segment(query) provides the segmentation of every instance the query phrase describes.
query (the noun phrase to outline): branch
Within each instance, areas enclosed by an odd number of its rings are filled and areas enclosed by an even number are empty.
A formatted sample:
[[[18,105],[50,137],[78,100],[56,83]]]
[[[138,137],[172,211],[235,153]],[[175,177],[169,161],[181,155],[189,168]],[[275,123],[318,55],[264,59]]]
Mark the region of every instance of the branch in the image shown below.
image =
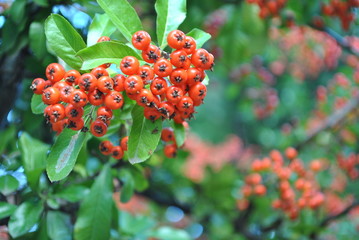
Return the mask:
[[[359,201],[354,201],[354,202],[338,214],[329,216],[323,220],[320,224],[320,227],[325,227],[325,226],[329,225],[329,223],[348,214],[352,209],[358,206],[359,206]]]
[[[342,36],[332,29],[328,27],[320,28],[310,24],[311,27],[315,29],[326,33],[334,39],[340,47],[341,47],[345,50],[358,57],[359,57],[359,53],[355,48],[351,46],[350,42],[344,37]]]
[[[322,221],[319,225],[319,230],[327,226],[333,221],[338,219],[346,215],[354,208],[358,206],[359,206],[359,201],[354,201],[352,204],[347,207],[342,211],[337,214],[329,216],[322,220]],[[310,239],[314,240],[317,239],[319,231],[314,231],[309,235]]]
[[[321,132],[327,129],[333,128],[336,125],[345,119],[346,116],[352,112],[358,107],[359,103],[359,96],[358,96],[354,98],[353,98],[342,108],[336,111],[325,120],[323,124],[309,133],[304,141],[300,142],[297,146],[298,149],[309,142],[313,139]]]

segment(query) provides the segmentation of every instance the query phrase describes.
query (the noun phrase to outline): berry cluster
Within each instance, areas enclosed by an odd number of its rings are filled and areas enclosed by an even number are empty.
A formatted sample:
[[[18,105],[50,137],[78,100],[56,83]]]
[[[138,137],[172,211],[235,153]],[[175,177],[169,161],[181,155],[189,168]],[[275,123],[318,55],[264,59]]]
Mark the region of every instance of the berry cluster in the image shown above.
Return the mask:
[[[161,51],[159,47],[151,44],[151,37],[146,31],[139,31],[134,34],[132,38],[132,43],[135,48],[142,51],[142,59],[149,64],[140,66],[139,61],[134,57],[130,56],[123,58],[120,64],[120,68],[124,74],[128,75],[124,83],[124,89],[128,97],[137,101],[137,104],[144,107],[144,114],[146,118],[154,121],[161,117],[164,119],[173,119],[177,123],[183,123],[185,119],[190,119],[195,111],[194,107],[202,104],[207,92],[207,87],[201,82],[205,79],[205,74],[204,70],[211,70],[214,64],[214,56],[204,49],[196,49],[196,41],[191,37],[185,35],[182,31],[174,30],[169,33],[167,37],[168,45],[175,50],[170,54]],[[149,84],[149,88],[145,87]]]
[[[177,153],[177,148],[178,148],[175,137],[174,132],[172,128],[164,128],[161,133],[161,140],[167,143],[164,148],[164,153],[167,158],[172,158],[176,157]]]
[[[195,111],[195,107],[202,104],[207,92],[206,86],[202,82],[206,75],[204,70],[212,70],[214,63],[214,56],[204,49],[196,49],[196,41],[191,37],[178,30],[174,30],[168,34],[167,39],[168,45],[175,50],[169,55],[151,43],[151,37],[146,31],[137,31],[132,38],[132,43],[135,48],[142,51],[142,58],[147,64],[140,66],[139,60],[133,56],[127,56],[122,59],[119,66],[122,73],[111,77],[105,68],[111,67],[109,63],[103,64],[86,73],[81,74],[76,70],[65,71],[64,67],[57,63],[50,64],[46,69],[47,80],[40,78],[34,79],[30,88],[37,94],[42,94],[42,100],[47,106],[44,111],[45,118],[52,126],[53,130],[59,133],[66,127],[75,130],[87,131],[86,123],[90,121],[90,131],[94,136],[99,137],[105,135],[113,115],[113,110],[121,108],[124,104],[124,94],[144,108],[144,116],[152,121],[159,119],[172,119],[177,123],[183,124],[186,119],[191,119]],[[108,141],[100,143],[100,151],[106,155],[112,154],[113,158],[121,159],[125,150],[121,140],[121,146],[114,146]],[[172,157],[176,156],[177,145],[173,143],[165,147],[165,156]],[[84,115],[84,107],[88,104],[92,105],[91,113]],[[164,141],[174,141],[173,130],[170,136],[164,136]],[[102,36],[97,42],[110,41],[110,37]],[[92,113],[95,109],[97,107],[96,118],[92,118]],[[129,138],[124,138],[126,143]]]
[[[245,0],[250,4],[257,4],[260,8],[259,17],[263,19],[269,17],[277,16],[282,8],[284,8],[285,5],[287,0]]]
[[[102,67],[93,68],[90,73],[85,73],[81,75],[77,70],[70,70],[66,72],[61,64],[53,63],[46,68],[46,76],[48,80],[37,78],[33,80],[31,88],[35,94],[42,94],[42,100],[47,106],[44,111],[44,115],[47,121],[52,124],[52,129],[59,134],[66,126],[71,129],[76,131],[81,130],[86,131],[85,121],[91,119],[91,114],[84,116],[84,107],[89,103],[93,106],[100,106],[97,110],[96,119],[90,123],[90,131],[95,136],[100,137],[106,134],[108,127],[113,116],[112,110],[118,109],[122,107],[124,103],[123,96],[120,92],[118,77],[110,78],[107,70]]]
[[[351,154],[347,157],[346,157],[342,155],[338,155],[337,157],[337,161],[340,168],[344,170],[349,177],[353,180],[358,178],[359,176],[359,172],[357,168],[357,167],[359,164],[359,156],[354,154]]]
[[[124,137],[119,141],[119,146],[114,146],[111,142],[107,140],[100,143],[99,148],[100,152],[104,155],[110,155],[114,158],[119,160],[120,159],[123,157],[125,151],[127,151],[128,147],[128,136]]]
[[[278,198],[273,200],[272,205],[273,208],[282,210],[293,220],[297,218],[300,210],[306,208],[315,209],[322,205],[324,201],[324,195],[318,188],[318,184],[314,176],[323,168],[321,160],[313,160],[310,164],[310,170],[306,170],[301,160],[297,157],[298,153],[294,148],[290,147],[285,150],[285,155],[289,162],[287,166],[284,165],[284,159],[280,151],[274,150],[270,153],[270,157],[266,157],[261,160],[258,159],[252,162],[252,173],[246,177],[245,184],[241,189],[243,198],[240,201],[239,207],[246,208],[245,202],[248,202],[248,198],[253,195],[262,196],[266,194],[267,187],[263,184],[262,179],[265,178],[267,183],[272,184],[273,179],[278,193]]]
[[[355,15],[351,10],[351,8],[355,8],[359,7],[359,0],[350,0],[346,1],[336,0],[331,0],[329,4],[323,4],[322,6],[322,10],[323,14],[329,16],[334,17],[338,17],[341,21],[342,27],[344,30],[348,30],[350,26],[350,25],[355,19]]]

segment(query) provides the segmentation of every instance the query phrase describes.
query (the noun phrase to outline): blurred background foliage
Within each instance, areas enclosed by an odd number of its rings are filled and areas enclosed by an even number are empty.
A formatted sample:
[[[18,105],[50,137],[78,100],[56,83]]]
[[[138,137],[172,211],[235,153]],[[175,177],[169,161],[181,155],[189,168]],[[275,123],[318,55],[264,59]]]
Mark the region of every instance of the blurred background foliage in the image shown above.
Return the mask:
[[[352,21],[349,30],[343,30],[339,19],[321,15],[322,4],[330,1],[289,0],[277,17],[261,19],[259,6],[240,0],[217,0],[187,1],[187,18],[179,28],[186,33],[195,27],[211,33],[212,39],[203,46],[216,56],[214,71],[208,73],[210,80],[205,104],[198,108],[196,118],[190,121],[190,128],[185,145],[175,159],[166,159],[159,150],[150,160],[138,166],[123,164],[120,171],[112,170],[116,191],[126,192],[127,201],[115,193],[117,208],[111,205],[114,219],[111,229],[111,239],[247,239],[358,239],[359,218],[354,208],[358,200],[358,148],[357,141],[359,130],[357,109],[359,74],[358,61],[359,45],[357,20]],[[44,70],[49,63],[58,61],[55,55],[47,48],[43,22],[50,13],[59,13],[69,20],[85,40],[94,15],[103,13],[95,1],[24,0],[0,1],[0,151],[1,155],[0,176],[0,224],[4,239],[8,238],[6,225],[10,222],[19,222],[13,237],[19,239],[58,239],[61,235],[70,240],[81,200],[94,191],[93,183],[107,160],[100,157],[97,148],[99,140],[92,137],[81,151],[75,170],[66,180],[50,184],[43,170],[24,165],[24,154],[34,149],[47,151],[55,137],[46,125],[41,115],[33,115],[30,106],[32,93],[29,87],[34,77],[45,77]],[[317,179],[327,202],[316,211],[304,210],[294,222],[279,211],[271,208],[272,200],[277,194],[274,186],[267,186],[267,196],[252,198],[246,208],[240,207],[245,176],[250,173],[253,160],[267,156],[271,150],[277,149],[282,152],[289,146],[296,147],[303,162],[308,163],[314,159],[320,159],[326,169],[318,174]],[[145,30],[155,37],[155,1],[141,1],[131,0],[131,4],[140,16]],[[339,214],[353,205],[339,220],[318,226],[329,216]],[[314,21],[320,16],[327,27],[319,30]],[[110,38],[125,41],[120,32],[115,32]],[[15,206],[20,204],[27,215],[22,216]],[[27,226],[21,226],[21,217],[28,221]],[[340,185],[339,189],[333,189],[333,185]],[[13,212],[20,214],[17,219]]]

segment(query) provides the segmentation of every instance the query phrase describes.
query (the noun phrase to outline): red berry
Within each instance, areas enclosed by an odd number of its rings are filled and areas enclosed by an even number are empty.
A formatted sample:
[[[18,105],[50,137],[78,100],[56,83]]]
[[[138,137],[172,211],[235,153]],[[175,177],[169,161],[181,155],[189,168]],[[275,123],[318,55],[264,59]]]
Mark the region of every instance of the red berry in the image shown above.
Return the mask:
[[[154,70],[155,74],[159,76],[160,77],[166,77],[170,75],[172,71],[172,65],[169,60],[168,60],[164,58],[160,58],[159,61],[158,59],[154,65]]]
[[[78,71],[74,70],[69,70],[69,71],[65,73],[64,78],[66,82],[70,85],[77,85],[78,83],[78,79],[79,79],[81,75]]]
[[[30,87],[30,88],[34,93],[35,94],[42,94],[43,90],[45,89],[46,83],[44,79],[40,78],[35,78],[37,79],[34,79]]]
[[[60,92],[57,88],[53,87],[49,87],[44,90],[42,96],[42,101],[46,104],[50,105],[58,103],[60,100]]]
[[[126,93],[133,94],[135,94],[139,92],[143,87],[143,82],[140,76],[136,75],[128,76],[124,83],[124,86]]]
[[[185,35],[182,31],[178,30],[173,30],[168,34],[167,39],[168,45],[172,48],[177,49],[181,49],[183,46],[185,42]]]
[[[139,50],[146,50],[149,46],[151,42],[151,38],[149,34],[147,32],[143,31],[137,31],[132,37],[132,43],[135,48]]]
[[[97,86],[97,79],[93,74],[89,73],[82,74],[78,81],[78,84],[81,90],[89,92],[91,92],[95,90]]]
[[[112,150],[114,146],[113,145],[110,141],[104,141],[100,143],[99,148],[100,152],[104,155],[108,155],[112,154]]]
[[[106,95],[105,98],[104,103],[108,108],[112,109],[112,110],[121,108],[123,106],[124,100],[123,102],[123,97],[121,93],[114,91],[112,91]]]
[[[97,137],[100,137],[105,135],[107,131],[107,126],[103,121],[97,120],[93,122],[92,123],[90,127],[90,130],[93,135]]]
[[[85,93],[81,90],[78,89],[73,91],[70,97],[70,103],[76,107],[82,107],[86,105],[88,101],[88,98],[86,93]]]
[[[120,68],[123,73],[127,75],[131,75],[138,74],[139,70],[139,62],[137,58],[132,56],[127,56],[123,58],[120,63]]]
[[[57,63],[52,63],[48,65],[46,69],[46,75],[47,79],[54,83],[55,82],[57,82],[63,79],[65,74],[65,70],[62,65],[61,65]]]
[[[112,157],[118,160],[122,158],[124,154],[122,148],[120,146],[116,146],[112,148]]]

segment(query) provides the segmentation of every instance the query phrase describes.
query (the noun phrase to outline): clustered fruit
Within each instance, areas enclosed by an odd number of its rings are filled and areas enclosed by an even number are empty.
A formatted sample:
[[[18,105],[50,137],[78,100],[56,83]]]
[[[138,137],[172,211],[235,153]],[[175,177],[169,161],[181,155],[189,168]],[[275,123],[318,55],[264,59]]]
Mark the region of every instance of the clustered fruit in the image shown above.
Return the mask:
[[[355,8],[359,7],[359,0],[350,0],[346,1],[336,0],[332,0],[327,4],[323,4],[322,6],[322,10],[323,14],[329,16],[334,17],[338,17],[341,21],[342,27],[344,30],[348,30],[350,26],[350,25],[355,19],[355,14],[353,13],[351,8]]]
[[[288,160],[288,164],[286,166],[282,154],[276,150],[271,151],[270,156],[266,157],[261,160],[258,159],[252,162],[252,173],[245,178],[245,183],[241,189],[242,200],[241,198],[238,205],[241,209],[245,209],[248,205],[250,197],[254,195],[259,196],[264,196],[266,193],[267,187],[264,183],[268,183],[268,187],[274,183],[278,192],[278,197],[272,201],[272,207],[276,209],[281,209],[289,218],[293,220],[297,218],[300,211],[305,208],[316,209],[324,203],[324,195],[319,189],[319,185],[315,178],[316,174],[323,169],[322,162],[319,160],[313,160],[310,164],[310,170],[307,170],[304,166],[303,162],[297,157],[298,154],[295,148],[290,147],[285,150],[285,155]]]
[[[167,37],[167,44],[175,50],[169,54],[152,44],[150,35],[144,31],[138,31],[132,37],[132,43],[134,48],[141,50],[143,60],[147,63],[141,66],[139,60],[133,56],[125,56],[118,65],[122,73],[111,77],[107,69],[111,64],[107,63],[97,67],[88,72],[82,74],[76,70],[70,70],[66,72],[63,66],[57,63],[50,64],[46,69],[47,80],[40,78],[34,79],[30,88],[37,94],[41,94],[43,102],[48,105],[44,111],[44,116],[55,132],[59,133],[66,127],[76,131],[89,131],[98,138],[105,135],[113,117],[113,110],[122,108],[124,104],[124,94],[144,108],[144,117],[152,121],[159,119],[172,119],[179,124],[183,124],[186,119],[192,119],[196,107],[202,104],[207,92],[207,87],[201,82],[206,78],[205,70],[212,70],[214,63],[214,56],[202,48],[196,49],[196,41],[179,30],[172,30]],[[120,146],[113,146],[109,141],[105,141],[100,144],[100,151],[106,155],[112,154],[117,159],[122,158],[125,144],[121,142]],[[165,155],[174,157],[177,147],[174,143],[165,147]],[[90,114],[84,114],[86,105],[92,105]],[[97,42],[110,41],[110,37],[102,36]],[[92,113],[95,109],[98,106],[96,118],[92,118]],[[124,138],[126,143],[129,138]],[[88,130],[87,121],[90,125]]]
[[[250,4],[256,4],[260,7],[259,16],[259,17],[263,19],[269,17],[277,16],[282,8],[284,8],[285,4],[286,4],[287,0],[245,0]]]
[[[357,167],[359,164],[359,156],[353,153],[346,157],[345,156],[341,154],[337,156],[337,162],[340,168],[345,171],[346,174],[353,180],[357,179],[359,176],[359,171],[357,168]]]

